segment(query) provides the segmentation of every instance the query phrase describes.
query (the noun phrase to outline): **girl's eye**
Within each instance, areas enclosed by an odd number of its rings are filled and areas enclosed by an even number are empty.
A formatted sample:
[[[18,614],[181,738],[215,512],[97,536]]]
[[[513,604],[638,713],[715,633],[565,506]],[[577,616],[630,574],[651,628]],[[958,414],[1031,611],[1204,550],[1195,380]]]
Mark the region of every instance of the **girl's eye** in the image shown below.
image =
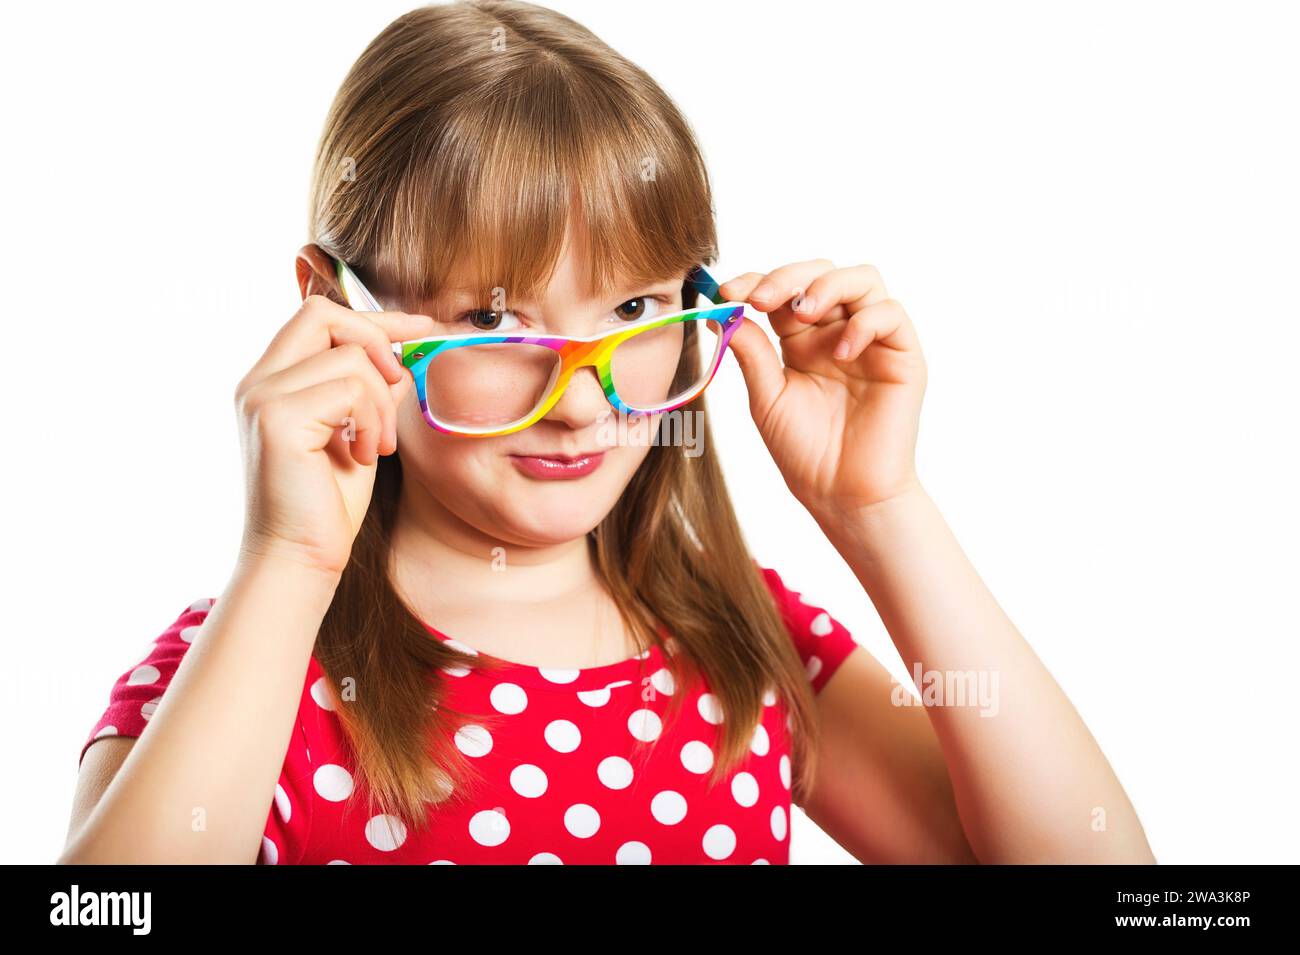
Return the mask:
[[[634,298],[625,302],[616,309],[616,314],[622,319],[629,322],[638,320],[646,316],[647,299],[643,298]]]
[[[497,332],[513,330],[513,328],[503,328],[502,323],[507,315],[516,321],[512,312],[507,310],[473,309],[459,315],[457,321],[467,323],[473,330],[491,332]]]
[[[615,310],[615,315],[623,322],[629,323],[656,316],[668,314],[673,308],[674,304],[671,298],[666,296],[643,297],[632,298],[625,302]]]

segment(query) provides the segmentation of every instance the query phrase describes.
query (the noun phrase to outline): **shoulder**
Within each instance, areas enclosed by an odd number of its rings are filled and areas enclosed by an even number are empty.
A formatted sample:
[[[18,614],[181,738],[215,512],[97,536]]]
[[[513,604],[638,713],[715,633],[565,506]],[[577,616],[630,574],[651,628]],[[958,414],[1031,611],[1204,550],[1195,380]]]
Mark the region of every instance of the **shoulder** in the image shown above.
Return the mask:
[[[199,598],[188,603],[165,629],[152,638],[137,661],[121,672],[110,688],[106,707],[83,743],[79,756],[79,763],[92,743],[104,737],[139,737],[157,707],[167,686],[215,602],[213,598]]]
[[[802,582],[782,575],[772,568],[755,561],[755,566],[762,575],[790,634],[792,640],[804,664],[815,692],[820,692],[833,674],[857,645],[850,631],[811,595],[801,590]]]

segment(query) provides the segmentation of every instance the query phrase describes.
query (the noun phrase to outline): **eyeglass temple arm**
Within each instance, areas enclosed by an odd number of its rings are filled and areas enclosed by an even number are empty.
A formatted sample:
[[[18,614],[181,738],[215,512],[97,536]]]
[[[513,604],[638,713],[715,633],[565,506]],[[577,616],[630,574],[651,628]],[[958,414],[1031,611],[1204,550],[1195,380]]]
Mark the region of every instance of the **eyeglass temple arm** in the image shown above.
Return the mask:
[[[715,304],[723,304],[727,299],[720,294],[719,285],[702,265],[697,265],[687,276],[684,287],[687,292],[696,295],[703,296]],[[691,299],[684,297],[683,306],[687,308],[693,307],[696,303]]]

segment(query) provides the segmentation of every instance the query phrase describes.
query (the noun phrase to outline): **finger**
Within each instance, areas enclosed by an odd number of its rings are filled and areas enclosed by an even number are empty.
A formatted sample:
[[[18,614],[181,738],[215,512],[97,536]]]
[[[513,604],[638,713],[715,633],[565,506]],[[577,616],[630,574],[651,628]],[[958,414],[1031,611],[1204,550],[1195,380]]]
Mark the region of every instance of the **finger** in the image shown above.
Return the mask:
[[[866,348],[874,342],[899,351],[919,351],[919,341],[914,327],[902,306],[896,300],[886,299],[863,308],[849,319],[834,351],[834,358],[843,361],[852,361],[858,358]]]
[[[721,284],[718,291],[729,301],[746,301],[749,295],[762,279],[765,273],[751,272],[744,273]]]
[[[348,451],[355,458],[357,454],[353,447],[352,435],[339,435],[342,429],[351,428],[358,437],[364,432],[373,436],[379,429],[379,416],[365,384],[359,377],[349,376],[318,382],[300,390],[279,395],[265,403],[260,409],[267,430],[273,432],[302,427],[308,435],[305,450],[321,450],[342,439],[348,441]]]
[[[384,453],[391,453],[396,441],[396,402],[393,391],[399,385],[390,385],[380,374],[361,345],[349,342],[310,356],[296,364],[275,373],[253,386],[249,391],[248,400],[255,403],[267,396],[281,395],[299,391],[319,382],[352,376],[357,378],[365,385],[369,399],[377,408],[381,418],[381,447]],[[403,377],[408,380],[411,376],[404,372]]]
[[[366,466],[374,464],[379,456],[379,450],[384,434],[384,427],[380,413],[372,401],[363,399],[357,403],[351,416],[344,419],[347,423],[341,430],[344,438],[350,440],[350,449],[353,459],[359,464]]]
[[[833,263],[826,259],[816,259],[782,266],[764,275],[752,287],[744,299],[760,311],[770,313],[780,308],[793,298],[802,296],[809,285],[819,276],[834,269]]]
[[[730,339],[729,347],[736,357],[746,383],[751,411],[756,421],[761,423],[772,404],[780,394],[784,386],[783,363],[764,330],[755,322],[746,317]]]
[[[829,271],[815,278],[801,298],[792,302],[792,313],[797,320],[805,324],[824,324],[845,319],[870,305],[885,301],[889,296],[880,272],[873,266],[866,264]]]
[[[811,283],[819,276],[833,269],[833,264],[828,259],[817,259],[783,266],[769,273],[747,273],[726,283],[724,294],[731,300],[750,303],[759,311],[767,313],[768,320],[776,334],[783,338],[798,332],[803,326],[796,320],[787,305],[792,299],[799,299]]]
[[[361,345],[384,377],[395,384],[405,372],[393,351],[393,343],[420,338],[433,333],[437,324],[432,317],[402,312],[356,312],[318,295],[308,296],[295,316],[279,330],[254,368],[254,376],[263,377],[301,361],[310,355],[344,343],[353,343]]]

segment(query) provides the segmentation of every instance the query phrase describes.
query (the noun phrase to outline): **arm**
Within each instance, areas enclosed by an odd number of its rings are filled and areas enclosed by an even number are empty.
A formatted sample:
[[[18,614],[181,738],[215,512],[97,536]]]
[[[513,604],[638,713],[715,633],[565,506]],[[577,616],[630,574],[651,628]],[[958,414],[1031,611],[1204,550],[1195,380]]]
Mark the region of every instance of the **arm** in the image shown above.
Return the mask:
[[[860,862],[870,864],[966,864],[978,862],[962,828],[945,759],[924,707],[895,706],[890,699],[897,686],[888,671],[864,648],[855,648],[816,698],[821,731],[817,774],[810,797],[799,805],[806,815]]]
[[[914,850],[925,858],[962,856],[962,848],[951,825],[954,809],[971,850],[981,863],[1148,863],[1155,862],[1136,812],[1101,750],[1065,694],[983,584],[928,494],[918,485],[892,499],[857,512],[813,514],[873,601],[909,671],[980,671],[997,677],[994,716],[983,716],[979,705],[911,707],[886,705],[886,677],[873,677],[864,666],[854,667],[825,689],[830,780],[809,816],[862,819],[861,827],[848,826],[851,843],[861,844],[867,833],[887,841],[883,851],[906,858]],[[878,781],[885,772],[894,782]]]
[[[730,300],[751,302],[766,314],[779,339],[780,353],[748,317],[729,342],[746,378],[751,414],[789,489],[808,509],[861,582],[909,668],[983,676],[996,692],[989,717],[982,706],[884,707],[875,678],[862,666],[851,667],[823,704],[827,719],[827,783],[813,813],[827,819],[851,845],[876,850],[873,814],[912,822],[904,832],[883,836],[885,854],[960,857],[965,852],[951,830],[955,811],[969,848],[980,862],[1152,862],[1153,858],[1136,814],[1112,770],[1067,698],[984,586],[916,476],[915,448],[927,370],[916,331],[901,304],[889,297],[879,271],[867,264],[841,269],[821,258],[737,277],[720,287]],[[938,766],[940,754],[954,795],[947,803]],[[915,713],[928,715],[929,733]]]
[[[59,864],[254,863],[295,722],[308,662],[318,629],[337,586],[337,576],[292,561],[268,556],[240,561],[226,590],[209,613],[152,716],[148,730],[135,741],[107,738],[91,745],[82,764],[68,842]]]

